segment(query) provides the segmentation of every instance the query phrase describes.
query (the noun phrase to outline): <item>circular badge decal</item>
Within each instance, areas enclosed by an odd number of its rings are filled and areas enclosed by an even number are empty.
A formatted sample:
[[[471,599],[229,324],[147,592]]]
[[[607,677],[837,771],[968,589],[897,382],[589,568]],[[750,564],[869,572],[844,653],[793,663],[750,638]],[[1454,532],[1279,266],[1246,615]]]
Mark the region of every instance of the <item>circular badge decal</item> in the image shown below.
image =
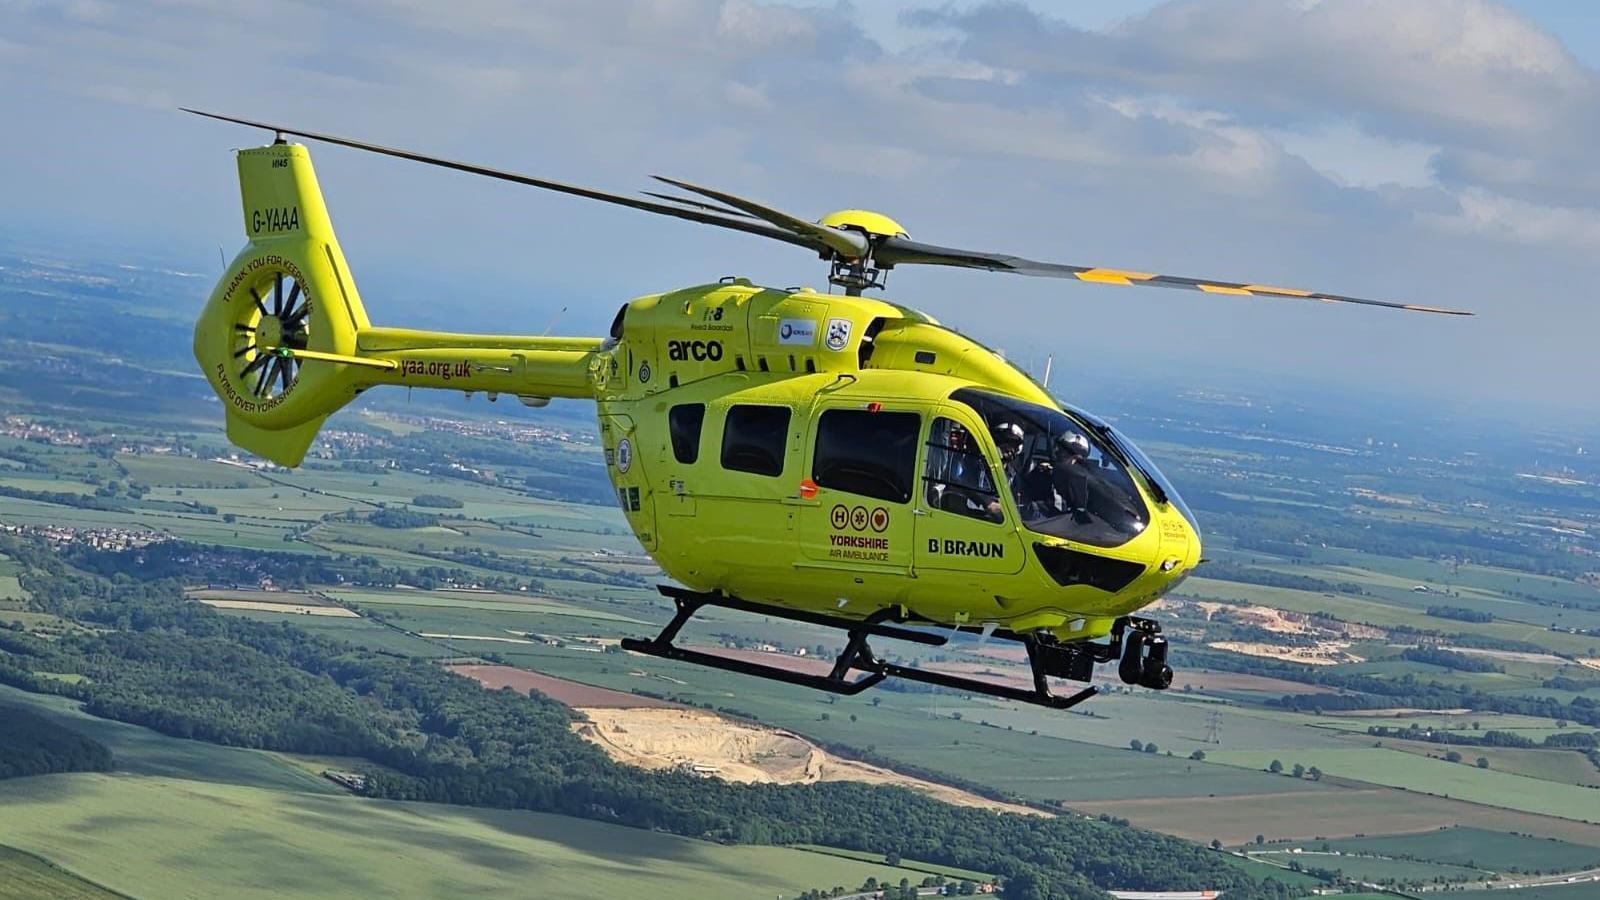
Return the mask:
[[[638,380],[642,383],[648,383],[652,374],[648,360],[640,364],[638,371]]]
[[[631,466],[632,447],[630,439],[624,438],[619,443],[617,447],[616,460],[616,464],[619,472],[626,474],[629,470]]]
[[[833,528],[837,530],[842,530],[849,524],[849,510],[842,504],[833,506],[830,515],[830,522]]]
[[[871,511],[870,518],[870,526],[872,531],[876,533],[882,533],[887,529],[889,522],[889,514],[886,508],[882,507],[876,507]]]
[[[868,513],[865,507],[861,506],[856,506],[851,511],[851,516],[850,523],[852,528],[857,531],[864,530],[868,524]]]

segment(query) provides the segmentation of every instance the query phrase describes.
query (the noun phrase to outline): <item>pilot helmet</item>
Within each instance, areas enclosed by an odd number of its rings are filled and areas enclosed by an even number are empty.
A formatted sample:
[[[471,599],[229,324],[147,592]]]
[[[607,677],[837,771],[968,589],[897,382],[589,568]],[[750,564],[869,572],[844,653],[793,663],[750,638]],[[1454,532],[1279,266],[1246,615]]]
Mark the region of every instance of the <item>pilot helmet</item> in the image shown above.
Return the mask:
[[[966,429],[961,425],[957,423],[951,423],[948,432],[948,444],[950,449],[960,452],[965,452],[967,449],[968,434]]]
[[[1021,426],[1013,422],[997,422],[991,426],[991,434],[998,448],[1003,452],[1007,450],[1020,450],[1024,441],[1024,434]]]
[[[1055,448],[1057,452],[1063,452],[1075,457],[1084,457],[1088,455],[1089,447],[1087,440],[1083,434],[1073,431],[1068,431],[1057,436],[1055,440]]]

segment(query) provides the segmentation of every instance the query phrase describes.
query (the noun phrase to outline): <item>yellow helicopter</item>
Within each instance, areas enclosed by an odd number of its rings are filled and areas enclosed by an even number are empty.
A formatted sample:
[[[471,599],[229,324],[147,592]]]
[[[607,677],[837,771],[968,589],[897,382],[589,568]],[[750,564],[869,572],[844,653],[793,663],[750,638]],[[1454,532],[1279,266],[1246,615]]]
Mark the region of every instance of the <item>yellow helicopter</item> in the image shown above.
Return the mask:
[[[640,199],[277,125],[185,110],[274,132],[273,144],[236,152],[247,242],[214,289],[195,328],[194,353],[225,409],[230,440],[281,465],[297,466],[326,418],[370,386],[395,385],[514,395],[533,407],[557,397],[595,400],[607,471],[633,534],[678,586],[663,586],[677,613],[655,639],[623,641],[625,649],[850,695],[892,677],[1063,709],[1094,696],[1094,686],[1056,695],[1050,678],[1090,682],[1096,664],[1115,662],[1123,682],[1164,690],[1173,678],[1158,623],[1132,615],[1184,580],[1202,558],[1196,519],[1158,468],[1114,427],[1084,411],[1059,403],[1035,380],[998,354],[909,307],[861,296],[897,265],[942,265],[1093,282],[1359,304],[1458,315],[1471,313],[1268,286],[1057,264],[916,242],[888,216],[853,208],[808,221],[727,193],[661,178],[694,198],[656,192]],[[818,253],[841,294],[765,288],[741,278],[645,296],[623,304],[607,336],[588,338],[455,334],[372,326],[332,227],[307,149],[287,135],[393,156],[783,241]],[[846,642],[828,675],[804,673],[679,646],[673,642],[686,621],[708,605],[840,628]],[[889,663],[873,653],[869,637],[942,645],[959,630],[1023,644],[1033,672],[1031,689]]]

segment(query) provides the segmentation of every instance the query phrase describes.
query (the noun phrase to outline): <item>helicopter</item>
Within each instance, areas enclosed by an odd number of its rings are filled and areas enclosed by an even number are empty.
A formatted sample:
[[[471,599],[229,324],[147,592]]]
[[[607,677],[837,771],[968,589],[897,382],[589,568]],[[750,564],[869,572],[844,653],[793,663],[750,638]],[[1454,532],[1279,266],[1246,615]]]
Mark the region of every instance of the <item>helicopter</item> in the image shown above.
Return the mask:
[[[1058,401],[1040,383],[1000,354],[907,305],[865,296],[898,266],[936,265],[1118,285],[1366,305],[1449,315],[1471,312],[1269,286],[1053,263],[913,241],[901,225],[882,213],[848,208],[812,221],[716,189],[657,176],[677,193],[618,194],[315,132],[185,108],[198,115],[273,132],[272,144],[235,151],[247,242],[212,291],[195,325],[193,353],[223,406],[231,442],[283,466],[298,466],[327,417],[370,387],[388,385],[513,395],[534,408],[561,397],[594,400],[606,470],[632,534],[674,583],[660,586],[676,613],[653,639],[623,639],[625,650],[851,696],[891,678],[1065,710],[1096,695],[1095,666],[1113,663],[1122,682],[1163,691],[1174,679],[1159,622],[1135,614],[1180,584],[1202,560],[1200,526],[1172,483],[1121,431],[1093,414]],[[622,305],[605,337],[452,334],[371,325],[333,228],[307,147],[285,136],[376,153],[780,241],[814,252],[828,267],[829,292],[769,288],[740,277],[639,297]],[[827,674],[804,672],[675,644],[684,625],[707,606],[838,628],[844,641]],[[940,646],[964,632],[1022,645],[1033,677],[1027,688],[904,665],[874,653],[869,638]],[[1058,694],[1053,678],[1089,685]]]

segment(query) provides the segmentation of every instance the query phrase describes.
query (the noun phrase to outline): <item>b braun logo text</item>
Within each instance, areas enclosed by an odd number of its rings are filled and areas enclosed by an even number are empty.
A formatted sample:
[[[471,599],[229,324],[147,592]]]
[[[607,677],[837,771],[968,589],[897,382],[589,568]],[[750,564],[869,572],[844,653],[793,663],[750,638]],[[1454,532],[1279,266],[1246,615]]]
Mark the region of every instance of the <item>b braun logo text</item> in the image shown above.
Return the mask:
[[[927,543],[929,553],[935,555],[958,556],[999,559],[1004,557],[1004,545],[998,542],[982,541],[968,541],[949,539],[942,540],[930,538]]]

